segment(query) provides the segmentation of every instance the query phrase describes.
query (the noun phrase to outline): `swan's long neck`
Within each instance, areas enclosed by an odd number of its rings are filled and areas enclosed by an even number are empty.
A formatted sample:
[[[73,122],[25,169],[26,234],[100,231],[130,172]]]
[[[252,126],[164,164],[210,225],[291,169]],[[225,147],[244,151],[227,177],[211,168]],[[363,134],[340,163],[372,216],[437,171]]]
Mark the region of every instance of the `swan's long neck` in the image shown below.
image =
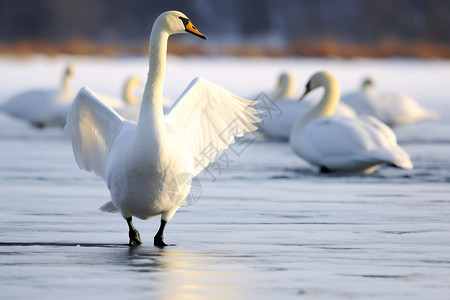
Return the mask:
[[[73,101],[75,95],[74,92],[72,85],[72,77],[73,71],[72,73],[71,67],[68,67],[65,72],[63,77],[62,84],[59,91],[59,101],[66,103]]]
[[[281,80],[280,79],[279,85],[273,97],[275,101],[281,99],[294,98],[295,96],[296,90],[296,86],[294,80],[290,77],[286,76],[286,77]]]
[[[163,134],[165,129],[164,122],[164,117],[162,101],[162,94],[163,90],[166,65],[166,59],[167,43],[169,35],[159,22],[155,22],[154,26],[153,26],[149,44],[149,68],[147,80],[145,87],[141,106],[140,115],[138,123],[138,127],[149,133],[151,131],[157,135]]]
[[[294,126],[293,130],[300,130],[304,128],[307,124],[316,118],[333,114],[339,102],[340,94],[340,88],[338,82],[333,78],[327,78],[323,81],[322,85],[324,88],[324,94],[320,102],[307,113],[303,117],[299,118]]]
[[[66,72],[63,78],[62,86],[63,90],[71,90],[72,88],[72,77],[70,72]]]

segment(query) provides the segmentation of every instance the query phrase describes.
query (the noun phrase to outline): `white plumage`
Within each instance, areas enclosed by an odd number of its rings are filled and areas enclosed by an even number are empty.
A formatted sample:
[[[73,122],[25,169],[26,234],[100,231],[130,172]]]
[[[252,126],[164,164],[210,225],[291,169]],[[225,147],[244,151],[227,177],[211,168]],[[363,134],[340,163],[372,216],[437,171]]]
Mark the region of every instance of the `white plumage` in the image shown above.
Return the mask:
[[[71,104],[75,96],[75,93],[72,88],[73,65],[69,64],[66,68],[61,86],[57,89],[37,90],[32,90],[21,93],[13,97],[2,105],[1,110],[12,116],[26,121],[37,127],[41,128],[50,126],[63,127],[65,123],[65,120]]]
[[[405,125],[425,120],[435,120],[439,118],[438,114],[421,106],[420,104],[408,95],[396,93],[377,93],[373,87],[373,80],[370,78],[366,78],[363,82],[361,90],[344,95],[341,100],[353,108],[359,114],[367,114],[375,117],[389,126]]]
[[[282,73],[279,78],[277,89],[268,99],[264,99],[267,106],[267,111],[262,117],[261,127],[263,132],[269,137],[288,141],[290,133],[295,121],[312,109],[315,106],[316,102],[297,101],[300,97],[296,95],[296,88],[295,79],[293,75],[289,73]],[[354,110],[349,106],[343,103],[339,103],[335,110],[334,114],[346,116],[355,116],[356,114]]]
[[[408,154],[397,144],[395,133],[387,126],[372,116],[363,116],[353,117],[332,115],[339,100],[339,85],[333,75],[327,72],[318,72],[312,76],[307,86],[305,94],[311,90],[322,86],[326,89],[322,99],[310,112],[299,119],[294,126],[290,135],[290,144],[295,153],[310,163],[328,171],[346,172],[369,173],[373,172],[383,165],[390,165],[411,170],[412,164]]]
[[[161,226],[153,241],[156,246],[165,246],[162,235],[165,225],[184,202],[190,190],[191,179],[233,142],[235,137],[256,129],[255,122],[260,121],[255,115],[260,112],[250,107],[257,103],[239,98],[222,88],[204,79],[194,79],[173,106],[166,117],[163,112],[162,91],[164,80],[167,40],[170,35],[176,33],[189,32],[204,38],[183,13],[170,11],[160,15],[154,24],[150,39],[150,56],[149,73],[142,101],[139,119],[137,123],[126,120],[113,110],[102,103],[93,92],[86,88],[80,90],[67,120],[66,131],[71,137],[75,158],[80,168],[92,171],[104,179],[110,191],[112,202],[104,205],[102,209],[110,212],[117,209],[127,221],[130,229],[130,245],[141,244],[138,232],[132,225],[131,216],[146,219],[161,214]],[[204,149],[208,149],[208,155],[203,154]]]
[[[96,94],[100,101],[106,105],[112,108],[117,112],[123,117],[129,120],[137,122],[139,115],[139,108],[142,100],[135,96],[137,87],[141,86],[141,82],[138,76],[132,75],[126,79],[122,92],[122,99],[117,98],[102,94]]]

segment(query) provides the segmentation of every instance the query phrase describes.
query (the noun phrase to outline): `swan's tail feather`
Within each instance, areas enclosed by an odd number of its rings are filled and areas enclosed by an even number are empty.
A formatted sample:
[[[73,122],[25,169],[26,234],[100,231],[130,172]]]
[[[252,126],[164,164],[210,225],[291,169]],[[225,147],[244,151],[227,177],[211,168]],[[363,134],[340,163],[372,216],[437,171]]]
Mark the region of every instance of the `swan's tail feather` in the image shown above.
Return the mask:
[[[413,168],[413,164],[408,153],[403,149],[399,147],[395,148],[397,149],[392,149],[388,150],[384,149],[380,151],[378,151],[376,156],[373,157],[377,157],[379,163],[383,163],[383,162],[387,164],[395,167],[404,169],[409,170]]]
[[[117,208],[116,208],[112,202],[113,201],[109,201],[102,206],[99,209],[104,212],[113,213],[117,213],[119,212]]]

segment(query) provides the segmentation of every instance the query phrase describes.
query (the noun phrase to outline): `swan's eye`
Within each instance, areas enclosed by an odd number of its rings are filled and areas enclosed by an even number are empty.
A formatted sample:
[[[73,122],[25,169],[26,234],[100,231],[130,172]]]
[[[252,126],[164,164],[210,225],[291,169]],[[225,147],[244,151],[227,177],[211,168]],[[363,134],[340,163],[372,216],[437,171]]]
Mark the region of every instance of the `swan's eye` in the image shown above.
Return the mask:
[[[186,18],[180,16],[179,19],[182,20],[183,23],[185,27],[189,24],[190,20]]]

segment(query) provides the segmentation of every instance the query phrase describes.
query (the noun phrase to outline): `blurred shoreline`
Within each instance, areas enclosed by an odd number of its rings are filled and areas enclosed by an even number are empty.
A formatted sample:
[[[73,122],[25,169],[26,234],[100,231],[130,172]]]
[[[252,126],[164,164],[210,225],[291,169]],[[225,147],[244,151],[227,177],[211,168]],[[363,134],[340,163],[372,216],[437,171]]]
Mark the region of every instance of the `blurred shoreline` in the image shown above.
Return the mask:
[[[168,45],[168,53],[179,56],[196,55],[203,55],[207,56],[214,55],[249,57],[284,57],[288,56],[356,58],[360,57],[375,58],[400,57],[408,57],[426,59],[450,59],[450,46],[440,44],[424,42],[405,43],[390,39],[386,39],[379,43],[372,45],[340,42],[331,38],[326,38],[311,42],[296,42],[283,45],[267,44],[255,42],[238,43],[234,42],[221,42],[202,44],[190,42],[174,38]],[[43,54],[48,56],[67,55],[80,55],[84,56],[95,55],[100,55],[109,57],[129,55],[148,55],[148,42],[127,44],[119,43],[96,43],[83,39],[73,39],[63,43],[25,40],[11,43],[0,43],[0,55],[11,55],[19,57],[27,57],[37,54]]]

